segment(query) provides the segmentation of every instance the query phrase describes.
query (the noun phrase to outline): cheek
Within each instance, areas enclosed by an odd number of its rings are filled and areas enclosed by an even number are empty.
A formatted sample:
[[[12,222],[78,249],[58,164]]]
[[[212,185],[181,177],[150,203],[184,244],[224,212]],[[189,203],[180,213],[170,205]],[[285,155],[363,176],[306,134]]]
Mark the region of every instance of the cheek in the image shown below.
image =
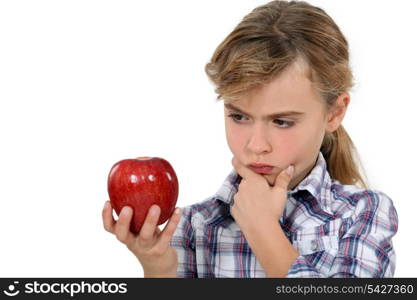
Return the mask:
[[[226,131],[226,136],[227,142],[231,151],[235,156],[237,154],[244,149],[243,148],[245,142],[244,133],[236,126],[233,125],[235,124],[230,124],[230,121],[226,121],[226,127],[225,125]]]
[[[311,126],[307,126],[302,128],[288,140],[285,147],[285,151],[287,160],[287,164],[295,164],[296,168],[296,174],[300,173],[300,171],[307,167],[306,162],[308,162],[313,154],[319,149],[321,144],[320,137],[320,133],[317,127]]]
[[[308,156],[312,153],[313,153],[320,149],[322,143],[323,133],[324,135],[323,129],[318,127],[317,125],[315,126],[312,125],[310,128],[306,128],[304,133],[303,134],[302,139],[300,139],[300,148],[303,153]]]
[[[280,157],[276,157],[276,161],[280,164],[276,164],[281,168],[284,168],[291,164],[295,165],[297,171],[297,166],[301,165],[304,159],[303,158],[305,154],[308,147],[308,143],[310,143],[305,140],[309,138],[305,136],[299,131],[294,131],[287,135],[281,135],[275,144],[273,148],[277,149],[277,154]]]
[[[300,139],[298,138],[296,134],[293,133],[285,135],[281,135],[275,139],[274,138],[274,143],[273,148],[278,152],[280,156],[286,160],[289,160],[295,156],[299,152],[300,146]]]

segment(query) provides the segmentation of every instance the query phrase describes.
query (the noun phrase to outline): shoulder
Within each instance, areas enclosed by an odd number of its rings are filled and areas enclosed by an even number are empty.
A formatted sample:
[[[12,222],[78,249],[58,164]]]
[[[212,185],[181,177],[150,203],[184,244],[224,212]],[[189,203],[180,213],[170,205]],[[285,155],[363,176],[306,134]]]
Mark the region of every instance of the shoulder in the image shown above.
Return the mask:
[[[353,222],[363,221],[389,227],[393,230],[396,231],[398,220],[397,212],[394,205],[394,201],[385,193],[376,189],[365,189],[352,185],[344,185],[336,180],[332,180],[331,192],[335,203],[339,203],[339,207],[343,207],[343,215],[346,217],[350,217]]]
[[[385,211],[394,208],[393,200],[385,193],[379,190],[375,189],[366,189],[360,188],[354,185],[344,185],[336,180],[332,180],[331,192],[335,200],[339,200],[348,204],[355,208],[355,211],[372,211],[381,210]]]

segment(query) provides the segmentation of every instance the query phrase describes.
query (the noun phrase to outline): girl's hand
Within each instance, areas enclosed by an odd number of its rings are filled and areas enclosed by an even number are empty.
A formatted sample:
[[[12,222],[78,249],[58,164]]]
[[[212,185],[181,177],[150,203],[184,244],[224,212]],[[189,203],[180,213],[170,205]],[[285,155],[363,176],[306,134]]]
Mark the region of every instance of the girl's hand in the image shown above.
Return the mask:
[[[273,224],[277,224],[283,213],[287,199],[288,186],[292,177],[293,172],[290,174],[284,170],[275,178],[275,184],[271,187],[263,176],[253,171],[242,164],[234,157],[232,163],[237,172],[242,178],[242,180],[238,188],[238,192],[234,195],[233,204],[230,209],[231,214],[244,233],[250,231],[256,233],[262,233],[264,228]]]
[[[129,250],[137,257],[143,268],[144,272],[144,277],[176,277],[176,272],[178,263],[176,250],[170,246],[170,241],[180,220],[181,212],[180,207],[176,209],[162,232],[157,225],[160,213],[160,207],[156,205],[152,205],[149,210],[147,216],[139,234],[135,234],[130,231],[130,224],[133,213],[131,208],[127,206],[122,209],[117,221],[114,220],[112,213],[111,201],[106,201],[105,205],[102,212],[103,223],[105,230],[115,235],[119,241],[126,245]]]

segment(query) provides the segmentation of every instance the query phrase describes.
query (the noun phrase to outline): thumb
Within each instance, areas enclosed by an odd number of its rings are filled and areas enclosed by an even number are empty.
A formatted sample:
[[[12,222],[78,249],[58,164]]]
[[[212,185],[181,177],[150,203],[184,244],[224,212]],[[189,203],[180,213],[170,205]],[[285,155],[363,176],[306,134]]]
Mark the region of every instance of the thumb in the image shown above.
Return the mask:
[[[287,169],[283,170],[276,178],[274,186],[274,189],[283,189],[287,191],[288,187],[289,184],[292,178],[294,171],[294,166],[292,165],[290,165]]]

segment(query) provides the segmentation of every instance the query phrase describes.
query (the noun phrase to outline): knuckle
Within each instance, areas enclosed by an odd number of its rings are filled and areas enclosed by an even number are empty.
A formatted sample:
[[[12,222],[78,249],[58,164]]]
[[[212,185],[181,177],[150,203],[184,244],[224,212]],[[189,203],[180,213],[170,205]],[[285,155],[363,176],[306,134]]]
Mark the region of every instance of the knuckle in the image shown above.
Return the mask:
[[[104,227],[104,230],[110,233],[112,233],[108,225],[105,224],[103,227]]]
[[[170,224],[170,225],[166,227],[166,228],[161,236],[162,237],[164,238],[162,239],[170,239],[173,234],[175,230],[175,224]]]
[[[135,252],[136,248],[135,250],[135,244],[133,243],[125,243],[126,246],[130,251]]]
[[[104,230],[110,233],[114,233],[112,227],[109,222],[105,221],[104,220],[103,225]]]
[[[168,229],[169,236],[172,236],[175,232],[177,228],[178,224],[178,222],[176,222],[172,223],[167,229]]]
[[[126,236],[127,235],[121,234],[117,234],[116,236],[118,240],[122,243],[126,244],[127,241]]]
[[[147,243],[148,239],[147,239],[142,236],[138,236],[138,241],[140,244],[144,244]]]
[[[179,224],[179,219],[174,219],[176,220],[173,220],[168,228],[173,231],[175,231],[177,227]]]
[[[151,237],[145,233],[141,233],[138,237],[139,242],[144,243],[146,243],[150,241]]]
[[[170,226],[175,226],[179,223],[180,219],[179,217],[175,216],[174,216],[170,218],[169,223]]]
[[[153,247],[155,248],[152,248],[149,252],[150,255],[155,257],[159,257],[163,255],[164,254],[163,250],[158,247]]]

